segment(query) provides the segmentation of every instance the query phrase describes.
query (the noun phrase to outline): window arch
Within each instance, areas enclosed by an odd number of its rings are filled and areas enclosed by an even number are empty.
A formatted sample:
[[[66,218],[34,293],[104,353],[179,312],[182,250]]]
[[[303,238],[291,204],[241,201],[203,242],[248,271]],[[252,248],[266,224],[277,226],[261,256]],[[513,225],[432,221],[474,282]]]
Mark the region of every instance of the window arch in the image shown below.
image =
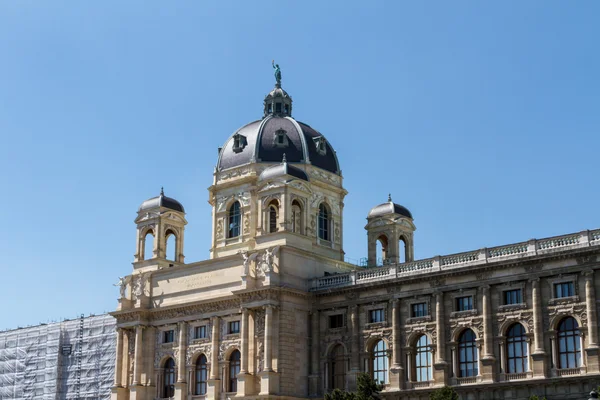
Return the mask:
[[[302,232],[302,207],[300,203],[296,200],[293,200],[292,205],[292,231],[295,233],[301,234]]]
[[[580,333],[577,321],[572,317],[566,317],[558,324],[558,343],[559,363],[558,368],[562,369],[573,368],[578,368],[581,364],[581,352]]]
[[[329,389],[338,389],[345,390],[346,374],[346,360],[344,348],[342,345],[338,344],[332,350],[330,354],[329,361],[329,376],[330,380],[329,385]]]
[[[506,338],[507,346],[506,350],[507,370],[506,368],[507,373],[522,373],[528,371],[528,346],[525,328],[520,323],[516,323],[511,325],[507,332]]]
[[[278,231],[278,223],[279,205],[277,201],[273,200],[271,202],[268,207],[268,218],[269,226],[268,231],[269,233],[273,233]]]
[[[165,232],[165,258],[168,260],[177,261],[177,236],[173,230],[170,229]]]
[[[201,354],[198,358],[195,365],[195,380],[194,395],[205,395],[207,391],[208,368],[207,363],[207,359],[205,355]]]
[[[423,334],[417,340],[415,344],[415,376],[417,382],[424,382],[432,380],[432,352],[430,339],[427,335]]]
[[[319,206],[318,221],[318,237],[323,240],[330,241],[330,219],[329,212],[325,204],[321,203]]]
[[[389,383],[388,374],[388,363],[387,346],[385,340],[378,340],[374,345],[372,351],[372,376],[375,381],[380,384],[385,384]]]
[[[459,377],[472,377],[478,375],[478,353],[476,345],[476,337],[474,333],[471,329],[467,329],[461,333],[458,341],[459,355]]]
[[[398,262],[401,263],[409,262],[407,241],[404,236],[400,236],[398,250]]]
[[[380,235],[376,240],[376,265],[378,266],[387,264],[387,259],[388,257],[387,253],[388,249],[388,238],[384,235]]]
[[[239,236],[240,234],[241,216],[240,203],[237,201],[230,206],[228,216],[228,238],[233,238]]]
[[[155,240],[153,231],[152,230],[148,230],[144,235],[142,250],[143,252],[142,256],[142,260],[145,260],[153,258],[154,244],[154,240]]]
[[[175,363],[173,358],[168,358],[164,364],[163,373],[162,398],[168,398],[173,397],[175,393],[175,388],[174,388],[176,376],[175,378]]]
[[[241,355],[238,350],[234,350],[231,354],[229,358],[229,362],[228,381],[229,379],[228,390],[230,392],[237,392],[237,376],[240,372],[241,364]]]

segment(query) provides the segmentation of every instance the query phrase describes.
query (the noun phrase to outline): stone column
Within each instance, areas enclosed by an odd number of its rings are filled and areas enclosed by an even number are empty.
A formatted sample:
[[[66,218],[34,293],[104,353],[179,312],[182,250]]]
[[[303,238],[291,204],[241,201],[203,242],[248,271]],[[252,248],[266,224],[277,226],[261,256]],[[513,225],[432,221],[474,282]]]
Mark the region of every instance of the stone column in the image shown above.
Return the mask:
[[[453,341],[451,349],[452,357],[452,374],[455,381],[459,376],[459,371],[458,354],[457,343]]]
[[[133,380],[132,385],[135,386],[140,384],[143,357],[142,353],[143,327],[142,325],[137,325],[135,332],[135,342],[134,367]]]
[[[500,373],[506,373],[505,351],[505,344],[504,339],[502,339],[499,344],[500,352]]]
[[[114,387],[118,387],[122,386],[122,378],[123,370],[122,372],[123,350],[123,332],[122,328],[117,328],[116,349],[115,372]]]
[[[320,361],[319,353],[320,345],[320,319],[318,310],[316,310],[311,313],[311,364],[309,380],[309,397],[318,397],[320,390],[320,367],[319,369]]]
[[[433,367],[433,378],[436,384],[442,384],[446,385],[448,381],[448,364],[445,359],[446,355],[446,346],[445,320],[444,297],[443,292],[438,292],[435,294],[436,332],[437,333],[436,344],[435,361]]]
[[[248,331],[249,317],[247,307],[242,309],[241,334],[241,339],[240,343],[241,353],[241,362],[240,373],[245,374],[248,372]]]
[[[248,374],[249,354],[249,310],[246,308],[242,308],[241,330],[240,347],[241,355],[240,372],[237,376],[238,382],[238,395],[246,396],[254,394],[254,389],[253,391],[254,383],[253,376]]]
[[[213,317],[212,320],[211,345],[211,354],[210,377],[207,383],[207,389],[206,400],[216,400],[220,398],[221,382],[219,374],[219,347],[220,325],[220,321],[219,317]]]
[[[273,315],[274,307],[271,305],[265,305],[265,317],[264,340],[264,369],[261,373],[261,390],[259,394],[261,395],[276,394],[278,387],[277,373],[273,371],[272,365],[273,343]]]
[[[586,353],[588,372],[600,372],[600,365],[598,339],[598,325],[596,299],[594,280],[594,273],[593,269],[585,272],[584,271],[585,279],[586,310],[588,318],[588,345],[585,349]]]
[[[546,363],[546,353],[544,349],[543,329],[542,306],[540,282],[539,278],[531,280],[532,288],[533,323],[534,327],[533,331],[534,335],[534,350],[531,356],[533,361],[531,369],[534,377],[546,377],[546,372],[547,368]]]
[[[358,313],[359,307],[356,305],[352,305],[348,307],[349,315],[351,335],[350,360],[350,369],[347,375],[347,385],[348,391],[354,391],[356,388],[356,382],[358,373],[360,373],[360,353],[361,351],[359,343],[359,317]]]
[[[186,362],[187,340],[187,323],[182,321],[179,325],[178,350],[177,367],[177,380],[175,384],[175,393],[174,400],[182,400],[187,399],[186,370]]]
[[[482,352],[482,356],[480,359],[481,366],[480,373],[484,381],[495,381],[496,365],[496,361],[493,352],[492,315],[490,293],[490,287],[486,285],[482,287],[482,306],[483,322],[484,340]]]
[[[393,299],[391,302],[392,310],[391,314],[392,332],[392,364],[390,378],[390,384],[392,388],[402,389],[404,381],[404,369],[402,365],[401,358],[400,326],[399,320],[400,318],[400,299]]]

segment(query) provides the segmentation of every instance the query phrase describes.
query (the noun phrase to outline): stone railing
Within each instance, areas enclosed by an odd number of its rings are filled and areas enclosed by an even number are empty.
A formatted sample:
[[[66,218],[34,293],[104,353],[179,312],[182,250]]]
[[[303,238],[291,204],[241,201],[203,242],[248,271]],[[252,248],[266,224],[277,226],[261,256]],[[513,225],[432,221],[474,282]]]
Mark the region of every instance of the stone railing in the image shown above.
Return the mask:
[[[482,265],[497,262],[501,262],[550,253],[592,246],[600,246],[600,229],[537,240],[533,239],[525,242],[449,255],[436,257],[410,262],[356,270],[349,273],[333,275],[313,279],[310,284],[310,290],[317,291],[323,289],[361,284],[381,281],[400,277],[413,276]]]
[[[568,376],[579,375],[581,374],[581,370],[578,368],[571,368],[567,369],[558,369],[556,370],[556,374],[559,376]]]
[[[477,383],[477,377],[460,377],[455,379],[458,385],[473,384]]]
[[[508,373],[505,375],[505,379],[506,381],[523,380],[528,378],[529,376],[530,375],[526,372],[522,373]]]
[[[412,383],[412,387],[415,389],[429,388],[430,387],[430,383],[429,381],[415,382],[417,381],[413,382]]]

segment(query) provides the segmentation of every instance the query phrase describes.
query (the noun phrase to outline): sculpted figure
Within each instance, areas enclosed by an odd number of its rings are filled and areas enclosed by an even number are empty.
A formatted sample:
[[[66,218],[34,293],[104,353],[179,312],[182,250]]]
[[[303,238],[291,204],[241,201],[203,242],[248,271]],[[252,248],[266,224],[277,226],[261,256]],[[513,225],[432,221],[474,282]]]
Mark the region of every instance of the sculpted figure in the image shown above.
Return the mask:
[[[242,256],[243,260],[243,273],[248,276],[250,269],[250,263],[257,258],[259,253],[255,253],[250,255],[249,256],[248,251],[243,251],[241,250],[237,252]]]
[[[263,271],[264,273],[269,272],[273,270],[273,262],[274,256],[278,251],[280,246],[276,246],[271,249],[266,249],[263,258]]]
[[[112,285],[120,287],[120,297],[123,298],[125,297],[126,288],[129,281],[129,277],[119,277],[119,282],[115,284]]]
[[[274,63],[274,60],[272,60],[272,66],[275,70],[274,73],[276,81],[278,85],[281,85],[281,71],[279,65]]]

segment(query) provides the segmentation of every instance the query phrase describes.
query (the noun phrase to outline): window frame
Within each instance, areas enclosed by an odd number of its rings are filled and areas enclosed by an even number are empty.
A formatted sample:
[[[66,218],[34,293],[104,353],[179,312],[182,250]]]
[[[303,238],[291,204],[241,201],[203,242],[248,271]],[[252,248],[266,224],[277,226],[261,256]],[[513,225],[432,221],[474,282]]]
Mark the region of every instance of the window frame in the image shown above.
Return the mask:
[[[564,281],[558,282],[553,283],[553,299],[561,299],[573,297],[577,295],[575,287],[575,281],[571,280]],[[565,286],[568,290],[568,293],[566,295],[562,294]]]
[[[163,383],[161,391],[163,398],[170,398],[174,397],[175,392],[176,372],[176,365],[175,360],[170,356],[163,365],[162,373],[163,377]],[[172,364],[171,366],[170,361]]]
[[[208,360],[205,354],[200,354],[197,359],[195,364],[194,379],[194,395],[206,395],[207,391],[208,371]],[[202,364],[202,359],[204,361]]]
[[[464,296],[459,296],[455,297],[455,308],[456,312],[464,312],[471,311],[475,310],[474,303],[474,296],[472,295],[462,295]],[[467,299],[469,300],[468,303],[470,306],[470,308],[462,308],[463,305],[464,307],[464,300]]]
[[[241,233],[241,217],[242,213],[240,201],[236,200],[228,207],[227,212],[227,238],[231,239],[240,237]]]
[[[327,205],[323,202],[319,204],[318,211],[318,219],[317,230],[318,238],[323,241],[330,242],[331,240],[330,230],[331,218],[331,213]]]
[[[375,308],[367,310],[368,314],[368,323],[372,324],[375,323],[379,323],[386,322],[385,308],[381,307],[377,308]]]
[[[477,345],[477,337],[475,333],[472,329],[468,328],[461,332],[457,340],[458,344],[457,346],[458,354],[458,378],[475,377],[479,375],[478,362],[479,364],[479,357]],[[461,340],[470,332],[471,338],[468,340]],[[470,354],[470,359],[464,357]]]
[[[506,343],[505,353],[506,359],[506,373],[511,374],[529,372],[529,346],[527,332],[524,326],[520,322],[516,322],[511,324],[506,331],[505,339]],[[520,335],[511,335],[511,333],[518,325],[521,330]],[[521,354],[517,354],[518,351]]]
[[[380,339],[375,342],[371,348],[371,376],[373,380],[382,385],[389,384],[389,366],[388,347],[386,341],[382,339]],[[383,378],[383,381],[378,380],[379,377]]]
[[[411,318],[420,318],[427,317],[430,315],[429,310],[429,304],[425,301],[421,301],[423,302],[415,302],[410,304],[410,312]],[[417,315],[417,313],[415,313],[415,307],[422,308],[422,315]]]
[[[240,320],[231,320],[233,321],[228,321],[227,329],[227,333],[231,335],[232,334],[239,334],[241,329],[241,327]]]
[[[415,382],[427,382],[433,380],[433,353],[431,340],[427,334],[423,333],[414,342],[414,356]],[[421,343],[422,338],[425,338],[425,343]],[[423,365],[423,355],[425,358],[425,365]],[[427,379],[422,379],[424,374]]]
[[[237,375],[241,372],[241,355],[240,351],[236,349],[229,355],[228,360],[228,386],[227,388],[230,393],[236,392],[237,394],[238,386]],[[236,357],[234,360],[234,355]]]
[[[553,366],[558,369],[570,369],[581,368],[583,359],[582,358],[581,328],[578,321],[572,316],[566,316],[559,321],[556,328],[556,340],[558,360],[557,359],[558,365]],[[561,330],[561,328],[568,320],[572,320],[574,324],[574,327],[567,330]],[[571,340],[572,350],[569,349],[569,342]],[[569,355],[573,355],[573,360],[570,359]]]
[[[166,344],[170,344],[175,343],[175,337],[176,337],[175,333],[175,329],[166,329],[161,331],[162,336],[162,340],[161,343]]]
[[[207,339],[208,337],[208,326],[206,325],[198,325],[193,327],[194,339],[196,340]],[[205,332],[203,336],[199,336],[199,332],[201,332],[201,331]]]
[[[345,314],[340,312],[341,313],[333,313],[327,316],[328,320],[328,328],[331,329],[341,329],[345,327],[346,325],[346,321]],[[341,322],[339,326],[333,326],[332,322],[333,322],[335,317],[335,321]]]

